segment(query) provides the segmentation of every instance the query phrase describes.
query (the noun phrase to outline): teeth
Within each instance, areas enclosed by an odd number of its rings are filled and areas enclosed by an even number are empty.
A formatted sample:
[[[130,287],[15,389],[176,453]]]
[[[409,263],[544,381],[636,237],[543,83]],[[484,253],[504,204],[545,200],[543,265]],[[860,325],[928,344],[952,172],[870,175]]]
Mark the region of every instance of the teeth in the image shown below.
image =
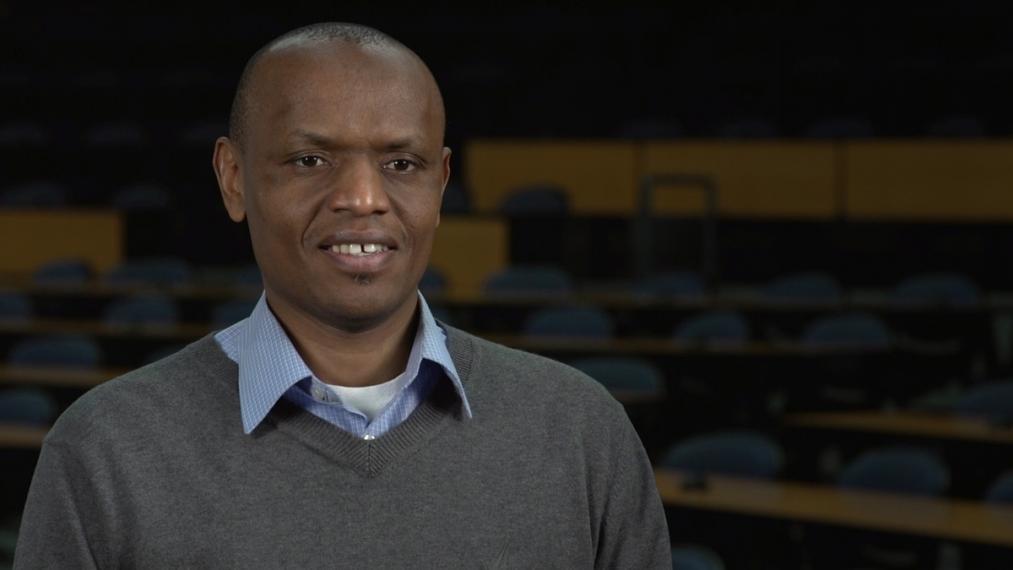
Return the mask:
[[[385,245],[373,243],[365,244],[336,244],[331,246],[330,249],[332,252],[346,255],[361,256],[388,251],[389,248]]]

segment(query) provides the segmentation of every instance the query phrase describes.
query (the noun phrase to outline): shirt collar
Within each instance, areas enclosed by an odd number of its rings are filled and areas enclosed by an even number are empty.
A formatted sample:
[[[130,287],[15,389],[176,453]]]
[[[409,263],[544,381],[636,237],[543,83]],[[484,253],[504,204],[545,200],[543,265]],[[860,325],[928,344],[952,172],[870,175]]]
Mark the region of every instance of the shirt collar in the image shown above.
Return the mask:
[[[245,433],[249,434],[260,424],[281,397],[295,384],[306,378],[313,377],[312,372],[301,357],[267,303],[263,293],[250,316],[222,332],[223,336],[235,343],[233,347],[239,371],[239,390],[241,414]],[[435,320],[421,292],[418,292],[420,317],[406,369],[414,382],[423,360],[430,360],[441,367],[460,398],[464,415],[470,419],[472,412],[462,383],[447,348],[446,334]]]

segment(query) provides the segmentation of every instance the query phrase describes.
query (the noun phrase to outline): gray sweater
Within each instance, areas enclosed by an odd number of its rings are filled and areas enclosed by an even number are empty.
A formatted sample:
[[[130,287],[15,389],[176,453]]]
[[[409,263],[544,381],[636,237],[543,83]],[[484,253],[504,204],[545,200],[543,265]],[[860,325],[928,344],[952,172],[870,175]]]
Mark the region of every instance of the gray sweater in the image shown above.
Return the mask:
[[[622,407],[595,382],[563,364],[494,344],[447,326],[449,349],[466,389],[475,418],[461,417],[460,401],[447,383],[440,384],[404,423],[374,441],[361,440],[282,400],[251,435],[242,433],[236,367],[209,335],[174,355],[90,390],[63,414],[46,438],[29,494],[15,556],[15,568],[653,568],[671,568],[669,541],[664,514],[644,450]]]

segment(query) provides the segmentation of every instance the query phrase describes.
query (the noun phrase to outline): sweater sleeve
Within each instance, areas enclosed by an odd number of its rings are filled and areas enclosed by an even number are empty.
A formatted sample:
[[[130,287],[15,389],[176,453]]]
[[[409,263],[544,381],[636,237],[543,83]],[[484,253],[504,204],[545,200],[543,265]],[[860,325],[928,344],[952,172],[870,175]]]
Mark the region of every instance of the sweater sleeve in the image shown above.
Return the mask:
[[[20,570],[62,568],[94,569],[99,567],[94,554],[95,542],[89,538],[89,522],[97,522],[100,513],[89,512],[86,506],[94,499],[86,494],[85,485],[87,474],[79,470],[71,451],[58,444],[47,442],[42,448],[30,488],[22,520],[15,553],[14,568]]]
[[[665,512],[658,492],[651,465],[639,437],[626,416],[623,412],[622,417],[616,422],[618,434],[613,441],[607,496],[600,524],[595,567],[601,569],[626,568],[659,569],[671,569],[671,547]]]

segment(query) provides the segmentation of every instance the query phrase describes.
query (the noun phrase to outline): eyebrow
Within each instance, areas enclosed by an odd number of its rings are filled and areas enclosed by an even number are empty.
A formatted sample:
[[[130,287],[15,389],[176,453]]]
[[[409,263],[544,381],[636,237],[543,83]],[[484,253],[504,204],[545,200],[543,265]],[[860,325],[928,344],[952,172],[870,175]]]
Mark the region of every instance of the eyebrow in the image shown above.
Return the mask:
[[[337,140],[322,134],[297,128],[289,137],[290,139],[304,141],[316,146],[327,147],[340,146]],[[417,147],[421,146],[421,138],[415,135],[409,135],[394,139],[386,143],[383,148],[386,151],[398,151]]]

